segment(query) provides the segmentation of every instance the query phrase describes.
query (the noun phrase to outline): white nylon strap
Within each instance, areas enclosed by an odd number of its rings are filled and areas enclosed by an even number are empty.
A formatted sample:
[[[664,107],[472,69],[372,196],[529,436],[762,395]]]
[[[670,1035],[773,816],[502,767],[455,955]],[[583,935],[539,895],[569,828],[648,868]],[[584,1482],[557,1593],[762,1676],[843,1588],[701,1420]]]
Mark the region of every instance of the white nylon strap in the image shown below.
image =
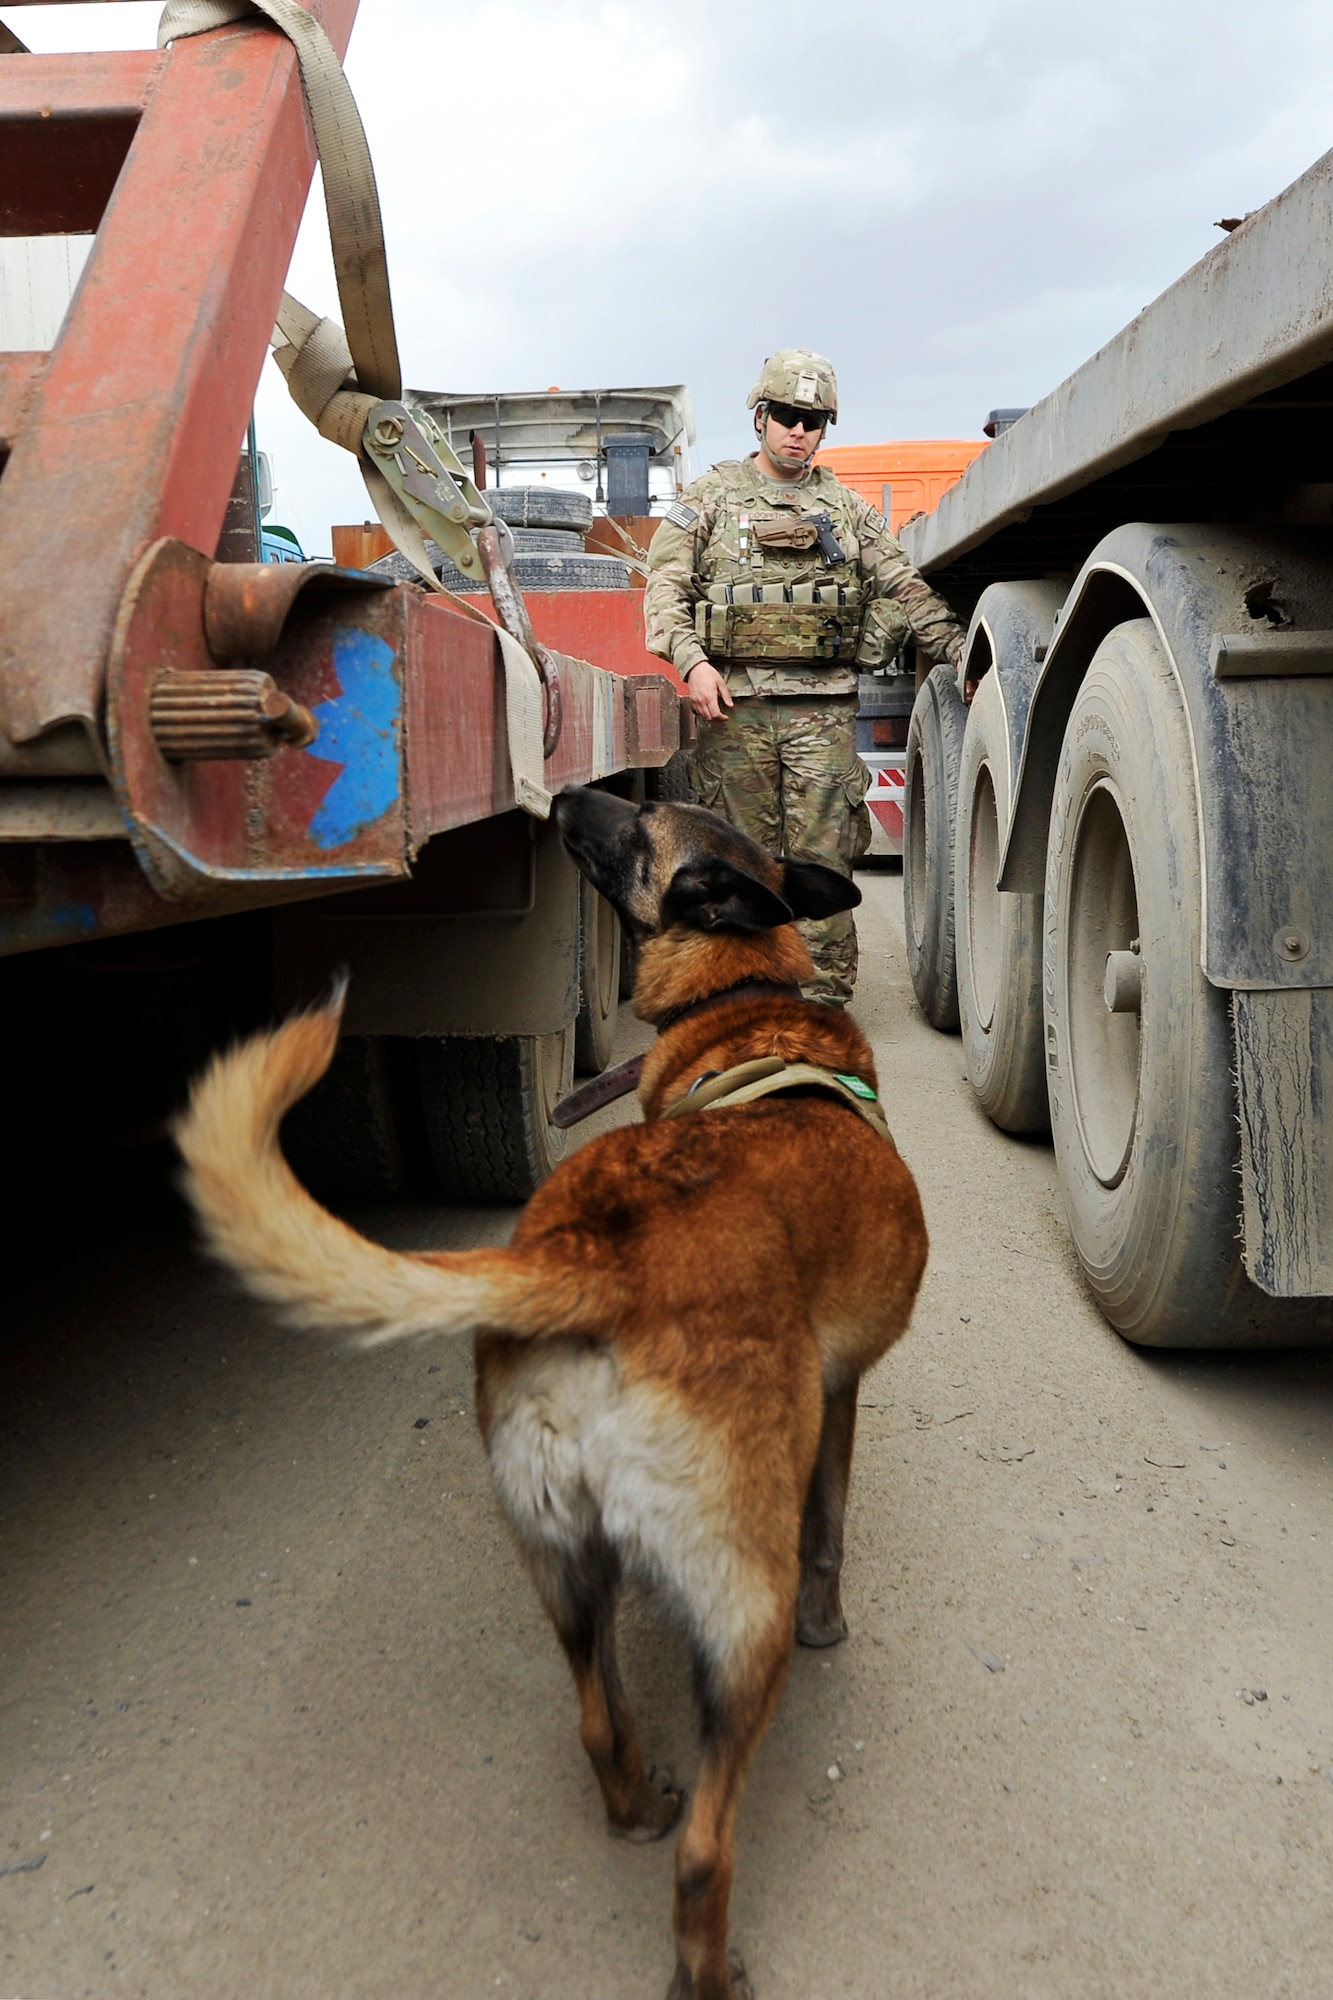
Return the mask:
[[[274,333],[283,335],[283,344],[275,346],[275,359],[286,378],[290,394],[304,414],[317,428],[335,394],[356,384],[355,369],[344,331],[335,320],[321,319],[284,290]]]
[[[333,319],[322,319],[284,290],[274,331],[274,358],[298,406],[324,436],[357,456],[371,502],[392,540],[431,591],[441,590],[418,523],[365,450],[362,441],[366,419],[378,399],[360,392],[344,330]],[[194,4],[208,4],[208,0],[194,0]]]
[[[340,62],[321,24],[296,0],[168,0],[158,30],[158,47],[259,14],[289,37],[297,52],[321,165],[334,264],[345,327],[317,315],[284,291],[274,332],[274,356],[298,405],[323,435],[356,454],[371,501],[392,540],[432,591],[441,592],[419,525],[363,447],[365,418],[375,402],[401,397],[401,382],[382,222],[370,154],[360,117]],[[505,672],[507,736],[516,804],[535,817],[549,818],[553,796],[544,784],[542,687],[535,665],[517,641],[496,626]]]
[[[550,816],[552,797],[544,782],[542,686],[536,668],[524,648],[508,633],[497,627],[505,674],[506,714],[509,754],[516,804],[532,815],[544,819]]]
[[[250,18],[265,18],[291,39],[297,52],[320,159],[338,291],[346,326],[319,316],[284,291],[275,329],[275,359],[297,404],[321,433],[357,456],[373,506],[392,540],[431,591],[439,589],[419,526],[365,452],[360,438],[373,402],[402,394],[381,216],[367,141],[355,102],[337,56],[321,24],[296,0],[168,0],[158,28],[158,46]]]
[[[357,456],[373,506],[392,540],[431,591],[440,589],[419,526],[365,452],[360,441],[366,415],[376,400],[399,397],[401,384],[381,218],[369,150],[356,105],[337,56],[320,23],[296,0],[169,0],[157,30],[159,46],[251,17],[264,17],[294,41],[321,162],[336,278],[346,326],[319,317],[285,291],[277,318],[275,359],[299,408],[322,433]]]
[[[398,398],[402,389],[381,214],[369,148],[357,107],[338,57],[321,24],[298,0],[168,0],[158,28],[158,46],[258,15],[266,18],[292,41],[298,57],[322,172],[331,243],[343,322],[360,389],[378,399]]]

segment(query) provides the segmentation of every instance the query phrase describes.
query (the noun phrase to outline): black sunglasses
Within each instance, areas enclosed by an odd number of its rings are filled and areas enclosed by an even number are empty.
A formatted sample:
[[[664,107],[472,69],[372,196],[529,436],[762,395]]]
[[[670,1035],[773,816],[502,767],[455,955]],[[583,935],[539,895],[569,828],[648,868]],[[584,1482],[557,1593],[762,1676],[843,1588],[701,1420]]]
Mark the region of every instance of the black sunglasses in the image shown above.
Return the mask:
[[[823,430],[828,423],[828,413],[806,409],[770,400],[767,405],[768,415],[775,419],[783,428],[794,429],[799,425],[807,432]]]

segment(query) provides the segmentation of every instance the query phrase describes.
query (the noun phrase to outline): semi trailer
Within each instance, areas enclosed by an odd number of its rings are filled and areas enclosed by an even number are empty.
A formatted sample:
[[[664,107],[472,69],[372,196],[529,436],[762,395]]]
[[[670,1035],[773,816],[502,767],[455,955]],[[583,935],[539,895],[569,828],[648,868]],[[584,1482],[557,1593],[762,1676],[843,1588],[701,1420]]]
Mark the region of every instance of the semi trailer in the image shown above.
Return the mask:
[[[960,667],[921,672],[907,743],[904,882],[907,945],[916,997],[934,1027],[961,1034],[968,1077],[986,1114],[1013,1133],[1050,1131],[1072,1241],[1095,1298],[1118,1331],[1142,1345],[1213,1347],[1318,1342],[1333,1338],[1333,263],[1329,253],[1333,153],[1242,223],[1050,395],[1005,425],[933,512],[903,529],[911,557],[971,623]]]

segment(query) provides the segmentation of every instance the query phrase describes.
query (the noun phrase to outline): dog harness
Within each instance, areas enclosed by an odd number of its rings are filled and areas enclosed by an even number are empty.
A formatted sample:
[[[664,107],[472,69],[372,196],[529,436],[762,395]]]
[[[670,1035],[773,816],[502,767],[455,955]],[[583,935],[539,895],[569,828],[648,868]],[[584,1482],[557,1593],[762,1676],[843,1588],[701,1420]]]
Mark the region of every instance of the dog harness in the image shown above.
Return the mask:
[[[817,1089],[850,1107],[889,1145],[895,1143],[875,1090],[858,1074],[833,1072],[811,1064],[789,1063],[779,1056],[752,1059],[721,1072],[706,1071],[661,1116],[668,1119],[690,1112],[743,1105],[782,1092]],[[565,1130],[638,1087],[645,1059],[641,1054],[602,1073],[561,1099],[551,1114],[551,1124]],[[679,1022],[723,1004],[765,993],[801,998],[799,986],[751,978],[670,1013],[659,1024],[659,1034]]]
[[[811,1064],[786,1062],[782,1057],[773,1056],[747,1061],[720,1072],[706,1072],[660,1115],[665,1120],[690,1113],[745,1105],[770,1095],[812,1088],[832,1096],[856,1112],[883,1139],[892,1146],[892,1135],[875,1091],[862,1077],[849,1073],[837,1073]]]
[[[558,1129],[567,1129],[637,1088],[646,1058],[642,1053],[605,1071],[560,1099],[552,1112],[550,1122]],[[799,985],[752,977],[669,1012],[658,1024],[659,1035],[679,1022],[734,1001],[774,993],[787,998],[802,998]]]

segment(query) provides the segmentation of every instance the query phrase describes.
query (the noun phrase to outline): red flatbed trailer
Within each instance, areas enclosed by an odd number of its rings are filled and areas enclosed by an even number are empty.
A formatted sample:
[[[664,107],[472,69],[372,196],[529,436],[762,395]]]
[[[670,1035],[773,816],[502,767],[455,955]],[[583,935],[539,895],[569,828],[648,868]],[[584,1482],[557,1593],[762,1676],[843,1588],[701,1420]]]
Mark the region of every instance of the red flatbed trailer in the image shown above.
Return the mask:
[[[507,733],[504,668],[495,630],[416,588],[324,564],[265,566],[216,561],[241,447],[317,156],[294,47],[264,22],[250,19],[149,52],[48,56],[18,53],[0,59],[0,232],[15,237],[96,231],[85,272],[51,353],[0,355],[0,958],[269,909],[279,1003],[307,993],[339,956],[353,964],[349,1027],[375,1058],[379,1036],[520,1046],[499,1052],[525,1079],[479,1103],[484,1126],[527,1131],[508,1177],[481,1175],[475,1191],[525,1192],[551,1161],[543,1108],[567,1076],[595,925],[550,824],[516,813]],[[680,699],[669,677],[617,674],[622,645],[643,662],[620,613],[601,666],[558,655],[562,715],[543,781],[637,783],[680,746]],[[346,51],[357,0],[310,0],[339,55]],[[357,921],[322,924],[326,896],[357,890]],[[446,1186],[468,1193],[468,1171],[431,1140]],[[371,990],[388,980],[394,1005],[379,1012]]]

